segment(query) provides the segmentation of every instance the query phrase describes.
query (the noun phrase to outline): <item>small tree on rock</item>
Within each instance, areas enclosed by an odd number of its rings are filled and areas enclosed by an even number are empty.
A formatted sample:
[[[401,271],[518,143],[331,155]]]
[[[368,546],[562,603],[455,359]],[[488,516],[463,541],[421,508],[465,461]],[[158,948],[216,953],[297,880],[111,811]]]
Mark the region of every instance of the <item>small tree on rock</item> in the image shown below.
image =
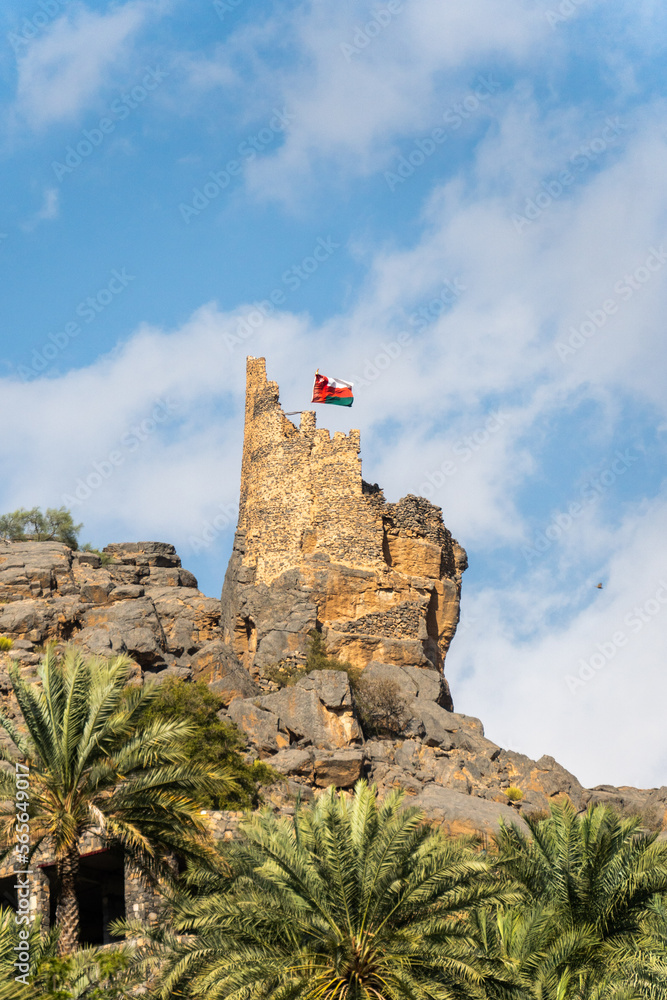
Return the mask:
[[[27,511],[24,507],[0,517],[0,535],[11,541],[59,541],[73,549],[78,547],[77,536],[84,524],[75,525],[70,511],[65,506],[58,508],[47,508],[45,514],[37,506]]]

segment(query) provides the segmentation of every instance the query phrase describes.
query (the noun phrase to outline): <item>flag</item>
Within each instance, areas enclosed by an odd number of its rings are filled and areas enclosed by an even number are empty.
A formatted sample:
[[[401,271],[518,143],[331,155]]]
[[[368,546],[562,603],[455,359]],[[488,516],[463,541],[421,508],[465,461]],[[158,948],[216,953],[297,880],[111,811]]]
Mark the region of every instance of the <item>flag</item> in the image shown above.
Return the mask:
[[[320,375],[318,370],[315,375],[313,390],[312,402],[332,404],[346,406],[351,406],[353,402],[353,394],[352,392],[353,384],[342,380],[330,378]]]

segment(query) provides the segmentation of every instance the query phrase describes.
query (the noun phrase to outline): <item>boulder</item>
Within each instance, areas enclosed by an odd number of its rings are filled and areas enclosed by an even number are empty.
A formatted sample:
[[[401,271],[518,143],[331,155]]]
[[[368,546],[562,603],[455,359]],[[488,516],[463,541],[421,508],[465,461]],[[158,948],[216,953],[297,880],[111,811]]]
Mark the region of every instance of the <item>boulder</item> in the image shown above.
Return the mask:
[[[81,617],[90,606],[81,603],[76,596],[36,599],[17,600],[0,607],[0,634],[32,641],[39,644],[52,640],[68,640],[74,637],[81,626]]]
[[[232,700],[227,710],[227,715],[235,725],[245,733],[258,750],[266,752],[274,752],[278,749],[289,746],[289,737],[278,732],[279,720],[275,714],[260,707],[252,699],[236,699]],[[220,712],[221,718],[224,713]]]
[[[312,745],[320,749],[333,750],[363,743],[363,734],[353,712],[348,677],[343,671],[312,671],[294,685],[258,698],[232,701],[229,707],[229,715],[258,747],[273,749],[299,742]],[[270,726],[270,740],[267,734],[266,726]]]
[[[191,659],[193,680],[204,680],[209,686],[223,701],[226,706],[235,698],[247,698],[261,694],[261,689],[256,685],[227,645],[218,638],[204,645]]]
[[[188,667],[184,667],[173,664],[165,668],[155,672],[147,671],[144,672],[144,680],[149,681],[153,681],[157,684],[161,684],[167,680],[189,681],[192,676],[192,670]]]
[[[74,593],[76,589],[72,575],[72,551],[63,543],[43,541],[45,542],[26,542],[0,543],[0,601],[51,596],[56,593],[62,595]]]
[[[435,785],[427,785],[409,804],[419,806],[430,818],[438,821],[448,835],[474,834],[493,835],[499,827],[501,820],[508,824],[515,824],[526,832],[528,828],[516,811],[506,804],[487,801],[477,797]]]
[[[305,748],[303,749],[289,749],[281,750],[271,758],[270,763],[272,768],[278,772],[287,776],[297,775],[311,777],[313,769],[313,753],[312,749]]]
[[[78,589],[82,601],[94,604],[105,604],[109,602],[110,596],[116,585],[107,569],[101,567],[99,557],[95,556],[97,565],[78,559],[74,560],[72,572],[75,585]]]
[[[220,605],[218,601],[204,596],[198,590],[188,587],[166,586],[157,587],[149,586],[148,591],[165,636],[166,649],[175,656],[192,655],[208,643],[219,638]],[[147,584],[146,577],[142,583]]]
[[[312,671],[293,687],[288,687],[258,699],[258,705],[278,716],[281,730],[290,734],[292,741],[304,739],[316,746],[325,749],[335,749],[363,742],[363,734],[353,712],[349,683],[346,673],[333,671]],[[334,703],[332,708],[327,707],[330,702]]]
[[[552,757],[545,755],[536,762],[524,755],[513,751],[502,750],[497,759],[501,777],[506,779],[506,785],[518,786],[525,794],[531,807],[539,810],[548,809],[549,802],[561,798],[568,798],[577,809],[584,809],[587,801],[585,791],[577,779]]]
[[[160,567],[181,567],[181,561],[176,552],[174,546],[168,543],[150,541],[146,542],[126,543],[113,543],[106,546],[103,550],[105,554],[112,556],[115,561],[129,565],[140,565]]]
[[[405,727],[405,735],[423,739],[429,746],[439,746],[446,750],[460,747],[474,752],[495,753],[501,749],[485,739],[482,724],[478,720],[453,712],[449,688],[441,672],[431,669],[371,661],[363,672],[363,682],[368,685],[390,683],[395,685],[406,706],[406,713],[409,717]]]
[[[40,662],[41,658],[38,654],[19,648],[19,649],[11,649],[7,655],[9,659],[27,665],[36,665]]]
[[[624,786],[601,785],[589,790],[584,790],[588,805],[601,803],[609,806],[627,816],[634,814],[640,818],[645,826],[650,829],[667,829],[667,787],[663,786],[659,788],[649,789],[640,789]]]
[[[182,567],[173,545],[157,542],[124,543],[107,546],[104,559],[94,552],[74,552],[59,542],[0,543],[0,633],[38,643],[50,641],[78,641],[88,652],[108,656],[123,652],[136,656],[142,666],[151,669],[170,664],[174,658],[189,657],[219,635],[220,604],[197,591],[195,577]],[[247,687],[239,689],[239,693],[256,693]],[[133,611],[127,610],[130,602],[137,604]]]
[[[78,643],[91,652],[104,654],[126,652],[142,666],[151,667],[163,662],[166,648],[166,639],[153,602],[148,598],[140,598],[89,609],[83,616],[84,628],[78,637]]]
[[[326,754],[316,754],[313,765],[315,784],[319,787],[327,787],[334,785],[339,788],[350,788],[362,777],[364,762],[364,755],[362,750],[339,750]]]
[[[299,689],[306,691],[315,691],[324,706],[330,709],[351,709],[353,704],[348,676],[344,671],[328,670],[313,670],[298,682]]]
[[[405,666],[372,660],[364,670],[364,677],[370,684],[374,681],[388,681],[396,685],[403,699],[410,705],[417,698],[430,702],[450,712],[454,709],[448,684],[441,672],[430,667]]]
[[[112,601],[119,600],[137,599],[136,598],[145,596],[145,589],[142,585],[122,584],[113,589],[110,596]]]

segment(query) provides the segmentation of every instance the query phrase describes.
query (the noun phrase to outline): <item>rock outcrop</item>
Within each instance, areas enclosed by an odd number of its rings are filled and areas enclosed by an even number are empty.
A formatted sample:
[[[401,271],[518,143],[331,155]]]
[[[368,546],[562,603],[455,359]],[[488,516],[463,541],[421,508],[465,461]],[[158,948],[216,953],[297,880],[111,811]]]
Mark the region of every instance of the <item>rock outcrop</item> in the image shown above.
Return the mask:
[[[0,545],[0,634],[13,638],[13,649],[0,655],[0,698],[6,701],[10,687],[7,668],[13,660],[31,677],[46,642],[70,641],[99,656],[127,652],[137,661],[135,680],[203,679],[222,699],[221,715],[233,721],[247,736],[250,757],[266,759],[285,780],[285,788],[309,798],[313,791],[332,784],[348,789],[362,776],[378,784],[381,791],[401,787],[451,832],[492,832],[500,817],[521,821],[521,814],[548,809],[549,802],[567,796],[579,810],[597,800],[643,814],[653,825],[667,825],[667,788],[648,790],[603,786],[587,790],[550,756],[536,761],[488,741],[480,720],[453,712],[448,688],[441,672],[429,667],[370,660],[361,675],[371,692],[389,684],[402,705],[403,728],[398,736],[364,739],[347,672],[330,670],[296,673],[296,683],[283,687],[258,675],[257,683],[222,638],[220,602],[204,596],[170,544],[152,542],[111,545],[102,554],[74,552],[59,543],[31,542]],[[524,793],[520,802],[509,804],[506,792],[513,785]]]
[[[409,721],[400,738],[364,738],[359,727],[355,725],[354,702],[345,671],[313,671],[275,694],[231,700],[227,715],[246,733],[255,752],[294,784],[305,789],[333,784],[349,789],[361,776],[376,784],[382,793],[400,787],[451,833],[493,833],[500,819],[522,825],[521,814],[547,811],[551,802],[568,798],[580,812],[592,802],[607,802],[619,808],[642,814],[652,826],[667,826],[667,788],[644,790],[603,786],[589,790],[549,755],[534,761],[522,754],[499,747],[486,738],[481,720],[442,708],[442,689],[432,671],[372,662],[363,674],[366,685],[389,680],[404,697]],[[521,799],[510,803],[507,792],[510,787],[520,789]]]
[[[108,656],[124,652],[135,660],[141,673],[190,677],[194,656],[219,639],[220,611],[219,601],[204,596],[197,588],[196,578],[181,566],[181,561],[172,545],[156,542],[145,542],[108,545],[102,554],[74,551],[57,542],[0,543],[0,633],[16,640],[9,656],[31,666],[39,660],[38,650],[49,642],[73,641],[92,654]],[[250,693],[254,688],[248,677],[246,686],[234,693]]]

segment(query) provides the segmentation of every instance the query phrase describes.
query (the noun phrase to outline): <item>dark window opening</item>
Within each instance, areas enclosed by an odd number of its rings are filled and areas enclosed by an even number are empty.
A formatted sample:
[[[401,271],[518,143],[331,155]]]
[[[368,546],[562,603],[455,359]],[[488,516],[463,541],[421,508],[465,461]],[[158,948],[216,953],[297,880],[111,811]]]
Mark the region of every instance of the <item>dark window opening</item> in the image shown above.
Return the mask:
[[[432,591],[428,606],[426,618],[427,633],[437,644],[439,637],[439,629],[437,616],[439,608],[439,596],[435,587]]]
[[[233,645],[234,650],[246,669],[250,670],[255,653],[257,649],[257,632],[255,624],[251,618],[247,617],[237,616]]]
[[[18,908],[18,896],[16,888],[14,887],[17,880],[15,875],[11,875],[0,879],[0,907],[8,908],[16,912]]]
[[[383,521],[383,535],[382,544],[384,560],[388,567],[392,567],[393,563],[389,545],[388,530],[391,525],[386,517]]]
[[[124,856],[121,848],[112,848],[81,856],[77,884],[77,896],[79,904],[80,926],[80,944],[103,945],[120,939],[110,935],[109,924],[115,920],[125,917],[125,897]],[[43,867],[50,884],[50,914],[51,926],[55,926],[58,882],[56,864]]]

